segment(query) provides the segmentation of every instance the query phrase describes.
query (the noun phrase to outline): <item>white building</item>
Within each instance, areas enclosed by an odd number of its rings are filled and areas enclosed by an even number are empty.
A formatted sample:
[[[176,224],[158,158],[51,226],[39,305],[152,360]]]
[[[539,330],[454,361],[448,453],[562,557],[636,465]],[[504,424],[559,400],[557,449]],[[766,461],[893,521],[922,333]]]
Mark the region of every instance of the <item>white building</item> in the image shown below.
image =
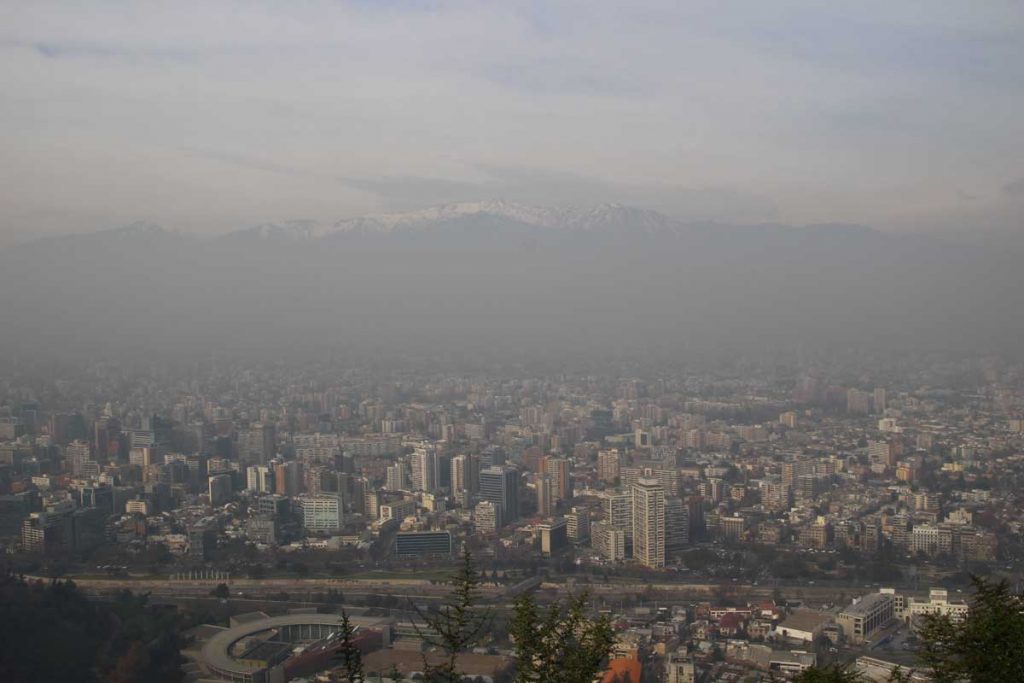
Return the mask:
[[[315,495],[311,496],[300,496],[296,499],[302,507],[304,527],[308,530],[315,531],[335,531],[343,528],[343,504],[340,496],[334,495]]]

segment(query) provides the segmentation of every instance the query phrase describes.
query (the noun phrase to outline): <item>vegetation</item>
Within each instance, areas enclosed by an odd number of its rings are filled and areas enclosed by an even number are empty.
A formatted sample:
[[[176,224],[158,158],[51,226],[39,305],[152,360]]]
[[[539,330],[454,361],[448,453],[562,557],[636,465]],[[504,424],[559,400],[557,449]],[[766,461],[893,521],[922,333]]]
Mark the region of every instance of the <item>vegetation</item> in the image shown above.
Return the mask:
[[[486,632],[491,616],[490,610],[479,610],[479,576],[469,550],[465,549],[462,556],[462,565],[451,578],[452,590],[447,602],[436,611],[423,610],[417,606],[413,606],[425,626],[416,626],[417,634],[432,647],[444,652],[444,660],[438,664],[431,663],[424,653],[424,678],[430,683],[459,683],[463,677],[457,666],[458,653],[466,651],[480,642]]]
[[[340,661],[344,678],[342,680],[346,683],[365,683],[361,652],[354,642],[355,629],[352,625],[347,612],[343,609],[341,613],[342,619],[341,629],[342,643],[334,658]]]
[[[587,615],[588,596],[584,593],[563,603],[558,602],[542,609],[529,594],[518,597],[507,632],[516,642],[516,683],[590,683],[603,668],[614,641],[614,633],[608,617],[593,618]],[[424,625],[416,628],[420,637],[435,649],[444,653],[443,662],[434,664],[424,655],[425,680],[431,683],[455,683],[463,680],[464,674],[458,670],[458,654],[480,643],[494,621],[492,611],[480,607],[478,591],[480,575],[468,550],[464,550],[460,567],[451,580],[452,590],[446,603],[437,610],[416,610]]]
[[[975,593],[968,618],[960,625],[941,615],[930,615],[920,633],[923,645],[921,658],[924,664],[932,670],[935,683],[951,683],[965,681],[984,683],[991,682],[1024,681],[1024,594],[1013,594],[1006,582],[993,583],[974,577]]]
[[[532,595],[526,594],[517,599],[510,631],[516,645],[516,683],[588,683],[600,672],[616,637],[607,616],[592,620],[586,615],[587,597],[585,593],[569,599],[565,605],[557,602],[543,610],[538,607]]]
[[[927,615],[919,632],[922,648],[920,654],[923,669],[928,670],[935,683],[1004,683],[1010,681],[1024,681],[1024,595],[1012,593],[1006,581],[994,583],[973,576],[975,591],[968,617],[961,624],[944,615]],[[796,678],[797,683],[859,683],[865,680],[858,672],[846,666],[811,668]],[[912,672],[897,668],[890,677],[890,683],[908,683]]]
[[[110,603],[91,603],[70,581],[32,582],[6,574],[0,580],[0,680],[24,683],[59,681],[63,683],[92,683],[98,681],[164,683],[175,683],[182,679],[178,638],[179,621],[176,611],[159,609],[149,604],[146,596],[123,591]]]

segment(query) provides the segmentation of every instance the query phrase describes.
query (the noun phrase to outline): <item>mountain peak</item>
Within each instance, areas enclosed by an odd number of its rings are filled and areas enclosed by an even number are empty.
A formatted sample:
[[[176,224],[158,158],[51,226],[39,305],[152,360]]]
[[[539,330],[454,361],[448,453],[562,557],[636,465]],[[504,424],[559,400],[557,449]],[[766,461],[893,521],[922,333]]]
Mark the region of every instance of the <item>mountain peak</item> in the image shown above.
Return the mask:
[[[336,223],[334,227],[336,232],[390,232],[398,230],[420,230],[440,222],[474,216],[493,216],[508,219],[537,228],[584,230],[607,228],[634,228],[645,231],[679,226],[676,221],[654,211],[624,206],[616,203],[609,203],[587,208],[558,208],[534,206],[498,199],[476,202],[451,203],[408,212],[383,214],[343,220]]]

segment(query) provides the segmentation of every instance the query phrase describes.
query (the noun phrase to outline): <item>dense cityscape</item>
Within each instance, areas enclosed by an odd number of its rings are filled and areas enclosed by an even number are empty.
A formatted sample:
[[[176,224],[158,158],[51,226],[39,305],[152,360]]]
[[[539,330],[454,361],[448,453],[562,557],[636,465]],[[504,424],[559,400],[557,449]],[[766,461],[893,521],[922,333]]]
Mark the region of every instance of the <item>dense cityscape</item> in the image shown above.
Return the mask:
[[[1024,683],[1024,13],[1019,2],[582,0],[3,1],[0,70],[0,683]]]
[[[302,637],[261,622],[281,619],[305,626],[308,612],[334,613],[344,604],[364,630],[378,634],[366,656],[379,673],[396,668],[409,677],[422,669],[413,608],[444,598],[451,569],[464,549],[472,553],[485,601],[499,608],[527,590],[544,600],[582,591],[616,626],[612,662],[657,681],[753,680],[852,659],[866,674],[913,666],[916,626],[924,614],[966,615],[971,572],[1021,580],[1024,368],[993,359],[906,358],[894,360],[850,359],[825,363],[723,363],[708,371],[597,375],[363,370],[342,364],[196,364],[190,371],[91,364],[75,372],[14,369],[2,383],[0,518],[7,564],[18,574],[39,578],[64,577],[94,596],[129,588],[181,608],[196,618],[231,618],[231,627],[257,620],[259,634],[217,646],[217,625],[194,625],[181,642],[190,676],[271,681],[275,671],[316,676],[312,652],[287,645],[336,631],[329,619]],[[498,681],[510,673],[510,643],[499,622],[465,665],[467,673]]]

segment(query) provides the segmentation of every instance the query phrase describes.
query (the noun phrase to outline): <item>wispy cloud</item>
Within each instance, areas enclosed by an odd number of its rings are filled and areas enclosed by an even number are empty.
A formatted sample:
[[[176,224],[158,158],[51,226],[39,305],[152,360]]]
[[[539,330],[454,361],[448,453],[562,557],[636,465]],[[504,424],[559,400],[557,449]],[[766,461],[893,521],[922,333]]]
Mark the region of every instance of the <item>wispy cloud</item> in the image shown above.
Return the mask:
[[[126,60],[134,62],[145,60],[187,61],[196,58],[196,53],[190,50],[165,47],[132,47],[116,45],[101,45],[77,43],[38,42],[33,45],[36,52],[44,57],[52,59],[85,58]]]
[[[611,201],[648,206],[685,218],[728,220],[846,221],[894,226],[931,222],[935,213],[970,204],[978,217],[1016,203],[1013,187],[964,202],[958,188],[1001,188],[1024,157],[1024,16],[1007,3],[894,3],[878,0],[843,6],[811,0],[743,1],[725,6],[694,2],[567,0],[560,2],[340,2],[321,0],[289,4],[227,0],[214,3],[8,3],[0,35],[0,117],[8,124],[0,129],[0,225],[26,222],[44,209],[62,217],[84,216],[82,227],[133,220],[122,207],[146,207],[148,216],[216,214],[218,227],[263,212],[276,221],[289,214],[331,218],[376,210],[499,196],[544,204]]]

